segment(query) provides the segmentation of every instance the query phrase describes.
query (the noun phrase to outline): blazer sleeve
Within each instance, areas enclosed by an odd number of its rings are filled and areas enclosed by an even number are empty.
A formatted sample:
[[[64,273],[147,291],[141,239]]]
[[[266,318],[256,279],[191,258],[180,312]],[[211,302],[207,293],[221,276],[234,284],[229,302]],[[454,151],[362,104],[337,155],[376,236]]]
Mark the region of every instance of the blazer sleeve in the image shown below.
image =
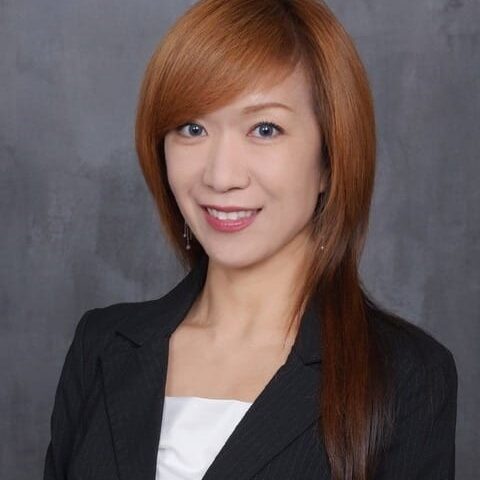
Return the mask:
[[[442,359],[432,366],[417,369],[404,381],[399,390],[397,405],[397,417],[393,436],[375,477],[375,480],[455,480],[455,443],[458,381],[456,365],[452,354],[445,349]]]
[[[65,480],[67,475],[67,469],[75,435],[79,422],[85,395],[83,370],[84,366],[83,351],[83,341],[87,322],[94,309],[84,312],[76,327],[73,339],[67,352],[56,390],[54,404],[50,422],[50,440],[46,451],[44,467],[44,480]]]

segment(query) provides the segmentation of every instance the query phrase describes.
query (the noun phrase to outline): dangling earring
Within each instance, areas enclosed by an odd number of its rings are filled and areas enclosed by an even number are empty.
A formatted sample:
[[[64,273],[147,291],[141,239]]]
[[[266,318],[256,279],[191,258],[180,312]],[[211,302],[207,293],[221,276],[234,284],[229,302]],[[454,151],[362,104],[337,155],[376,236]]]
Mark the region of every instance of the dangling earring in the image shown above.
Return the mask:
[[[191,248],[190,242],[191,238],[191,231],[186,222],[185,220],[184,222],[184,231],[183,236],[186,240],[186,243],[185,248],[188,250],[192,249]]]

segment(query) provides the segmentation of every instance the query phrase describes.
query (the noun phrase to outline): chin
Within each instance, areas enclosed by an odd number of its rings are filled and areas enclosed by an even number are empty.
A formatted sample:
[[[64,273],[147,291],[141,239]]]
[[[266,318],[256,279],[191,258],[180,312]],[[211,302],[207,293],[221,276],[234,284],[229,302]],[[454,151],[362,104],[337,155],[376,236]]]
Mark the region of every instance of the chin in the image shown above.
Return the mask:
[[[232,253],[231,249],[220,252],[206,251],[209,257],[209,261],[214,263],[218,266],[225,269],[242,269],[249,268],[261,262],[266,257],[258,256],[258,252],[253,252],[251,251],[247,253],[237,252],[236,255]]]

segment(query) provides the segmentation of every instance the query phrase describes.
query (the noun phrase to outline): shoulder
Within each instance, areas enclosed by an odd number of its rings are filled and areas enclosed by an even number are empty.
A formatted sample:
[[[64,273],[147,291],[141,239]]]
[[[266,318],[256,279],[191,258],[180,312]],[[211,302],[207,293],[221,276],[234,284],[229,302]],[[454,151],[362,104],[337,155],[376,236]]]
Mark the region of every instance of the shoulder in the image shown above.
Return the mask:
[[[369,317],[373,326],[372,331],[385,354],[390,374],[388,379],[393,389],[393,398],[389,395],[388,410],[388,427],[379,470],[375,478],[383,479],[398,478],[453,478],[455,451],[455,439],[457,407],[457,372],[454,357],[450,349],[426,330],[406,319],[390,313],[378,310]]]
[[[422,397],[426,399],[434,398],[439,402],[454,402],[457,394],[457,370],[455,358],[451,350],[431,333],[407,319],[386,311],[376,309],[370,312],[369,318],[373,327],[372,330],[384,354],[387,365],[390,369],[395,390],[398,394],[398,402],[404,402],[408,399]]]
[[[75,356],[75,363],[81,364],[86,377],[93,376],[96,370],[99,359],[103,353],[115,339],[117,330],[122,323],[133,321],[143,311],[153,304],[157,304],[163,297],[159,299],[134,302],[120,302],[92,308],[83,312],[76,324],[74,333],[70,348],[71,352],[71,356]]]
[[[371,314],[369,318],[379,341],[388,356],[390,361],[396,363],[405,370],[409,370],[413,369],[420,370],[430,369],[442,364],[454,362],[454,358],[450,349],[444,344],[439,341],[434,335],[418,325],[407,319],[386,311],[381,310],[377,308]]]
[[[108,344],[114,336],[117,329],[122,323],[135,316],[140,312],[160,302],[164,297],[158,299],[134,302],[121,302],[92,308],[84,312],[81,317],[76,326],[74,340],[81,342],[85,351],[94,352],[101,352]]]

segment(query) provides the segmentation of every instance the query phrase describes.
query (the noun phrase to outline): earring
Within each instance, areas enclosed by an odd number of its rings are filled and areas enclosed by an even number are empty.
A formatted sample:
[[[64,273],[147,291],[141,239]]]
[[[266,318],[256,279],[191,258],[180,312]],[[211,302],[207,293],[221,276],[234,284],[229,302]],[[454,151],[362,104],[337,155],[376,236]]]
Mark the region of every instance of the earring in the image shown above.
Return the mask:
[[[185,220],[184,222],[184,231],[183,236],[186,240],[186,243],[185,248],[188,250],[192,249],[191,248],[190,242],[191,238],[191,231],[186,222]]]

